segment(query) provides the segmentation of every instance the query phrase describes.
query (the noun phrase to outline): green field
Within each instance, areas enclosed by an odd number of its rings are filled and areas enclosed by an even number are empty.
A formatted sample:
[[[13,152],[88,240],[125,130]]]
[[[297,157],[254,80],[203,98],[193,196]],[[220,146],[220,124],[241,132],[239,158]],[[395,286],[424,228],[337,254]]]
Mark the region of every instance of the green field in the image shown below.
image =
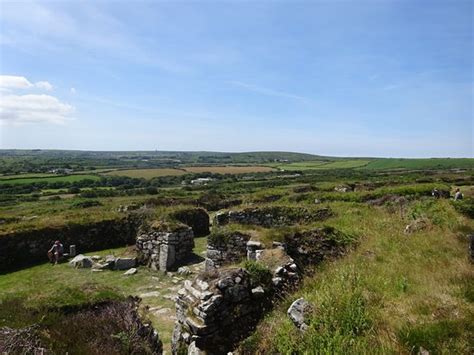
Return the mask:
[[[363,167],[367,165],[371,160],[361,159],[343,159],[345,160],[329,161],[320,161],[298,162],[286,164],[280,164],[274,167],[280,169],[290,171],[300,170],[327,169],[346,169]]]
[[[23,178],[1,179],[0,184],[29,184],[41,182],[53,183],[56,182],[74,182],[83,180],[87,179],[94,180],[98,180],[101,178],[96,175],[68,175],[64,176],[59,176],[37,177]]]
[[[377,159],[369,162],[366,168],[369,169],[452,169],[457,168],[470,169],[474,169],[474,159],[470,158],[434,158],[432,159]]]

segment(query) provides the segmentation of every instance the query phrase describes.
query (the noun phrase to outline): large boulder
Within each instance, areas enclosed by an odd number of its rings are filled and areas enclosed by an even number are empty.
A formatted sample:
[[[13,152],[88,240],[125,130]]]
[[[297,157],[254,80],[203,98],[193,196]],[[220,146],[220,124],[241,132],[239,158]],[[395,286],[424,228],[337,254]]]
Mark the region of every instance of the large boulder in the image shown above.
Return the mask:
[[[89,257],[79,254],[70,261],[69,263],[72,267],[79,268],[91,268],[94,264],[93,260]]]

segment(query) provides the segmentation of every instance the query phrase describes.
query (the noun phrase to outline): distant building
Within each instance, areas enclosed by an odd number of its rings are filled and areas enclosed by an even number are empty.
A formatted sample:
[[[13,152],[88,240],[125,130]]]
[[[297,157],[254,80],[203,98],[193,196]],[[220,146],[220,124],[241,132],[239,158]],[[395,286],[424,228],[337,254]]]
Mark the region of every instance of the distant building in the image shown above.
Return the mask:
[[[197,179],[191,180],[191,184],[194,185],[204,185],[214,180],[211,178],[199,178]]]

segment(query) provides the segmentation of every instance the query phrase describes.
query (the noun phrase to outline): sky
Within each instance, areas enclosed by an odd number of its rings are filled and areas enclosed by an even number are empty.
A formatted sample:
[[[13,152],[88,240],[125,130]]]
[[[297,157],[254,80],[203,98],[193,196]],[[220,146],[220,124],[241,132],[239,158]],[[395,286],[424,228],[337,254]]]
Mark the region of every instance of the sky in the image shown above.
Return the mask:
[[[156,150],[259,151],[292,151],[334,156],[406,157],[474,157],[473,140],[473,2],[460,0],[284,1],[0,1],[0,149]]]

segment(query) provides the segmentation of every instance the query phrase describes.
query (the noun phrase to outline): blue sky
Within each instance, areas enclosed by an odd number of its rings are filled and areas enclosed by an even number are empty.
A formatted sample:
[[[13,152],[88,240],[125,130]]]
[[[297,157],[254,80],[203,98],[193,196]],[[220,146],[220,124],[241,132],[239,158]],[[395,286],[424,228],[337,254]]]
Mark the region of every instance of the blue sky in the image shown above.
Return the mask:
[[[341,156],[430,157],[440,156],[473,157],[473,6],[471,1],[379,1],[240,1],[146,2],[110,1],[0,2],[0,148],[37,148],[111,150],[199,150],[232,151],[281,150]]]

